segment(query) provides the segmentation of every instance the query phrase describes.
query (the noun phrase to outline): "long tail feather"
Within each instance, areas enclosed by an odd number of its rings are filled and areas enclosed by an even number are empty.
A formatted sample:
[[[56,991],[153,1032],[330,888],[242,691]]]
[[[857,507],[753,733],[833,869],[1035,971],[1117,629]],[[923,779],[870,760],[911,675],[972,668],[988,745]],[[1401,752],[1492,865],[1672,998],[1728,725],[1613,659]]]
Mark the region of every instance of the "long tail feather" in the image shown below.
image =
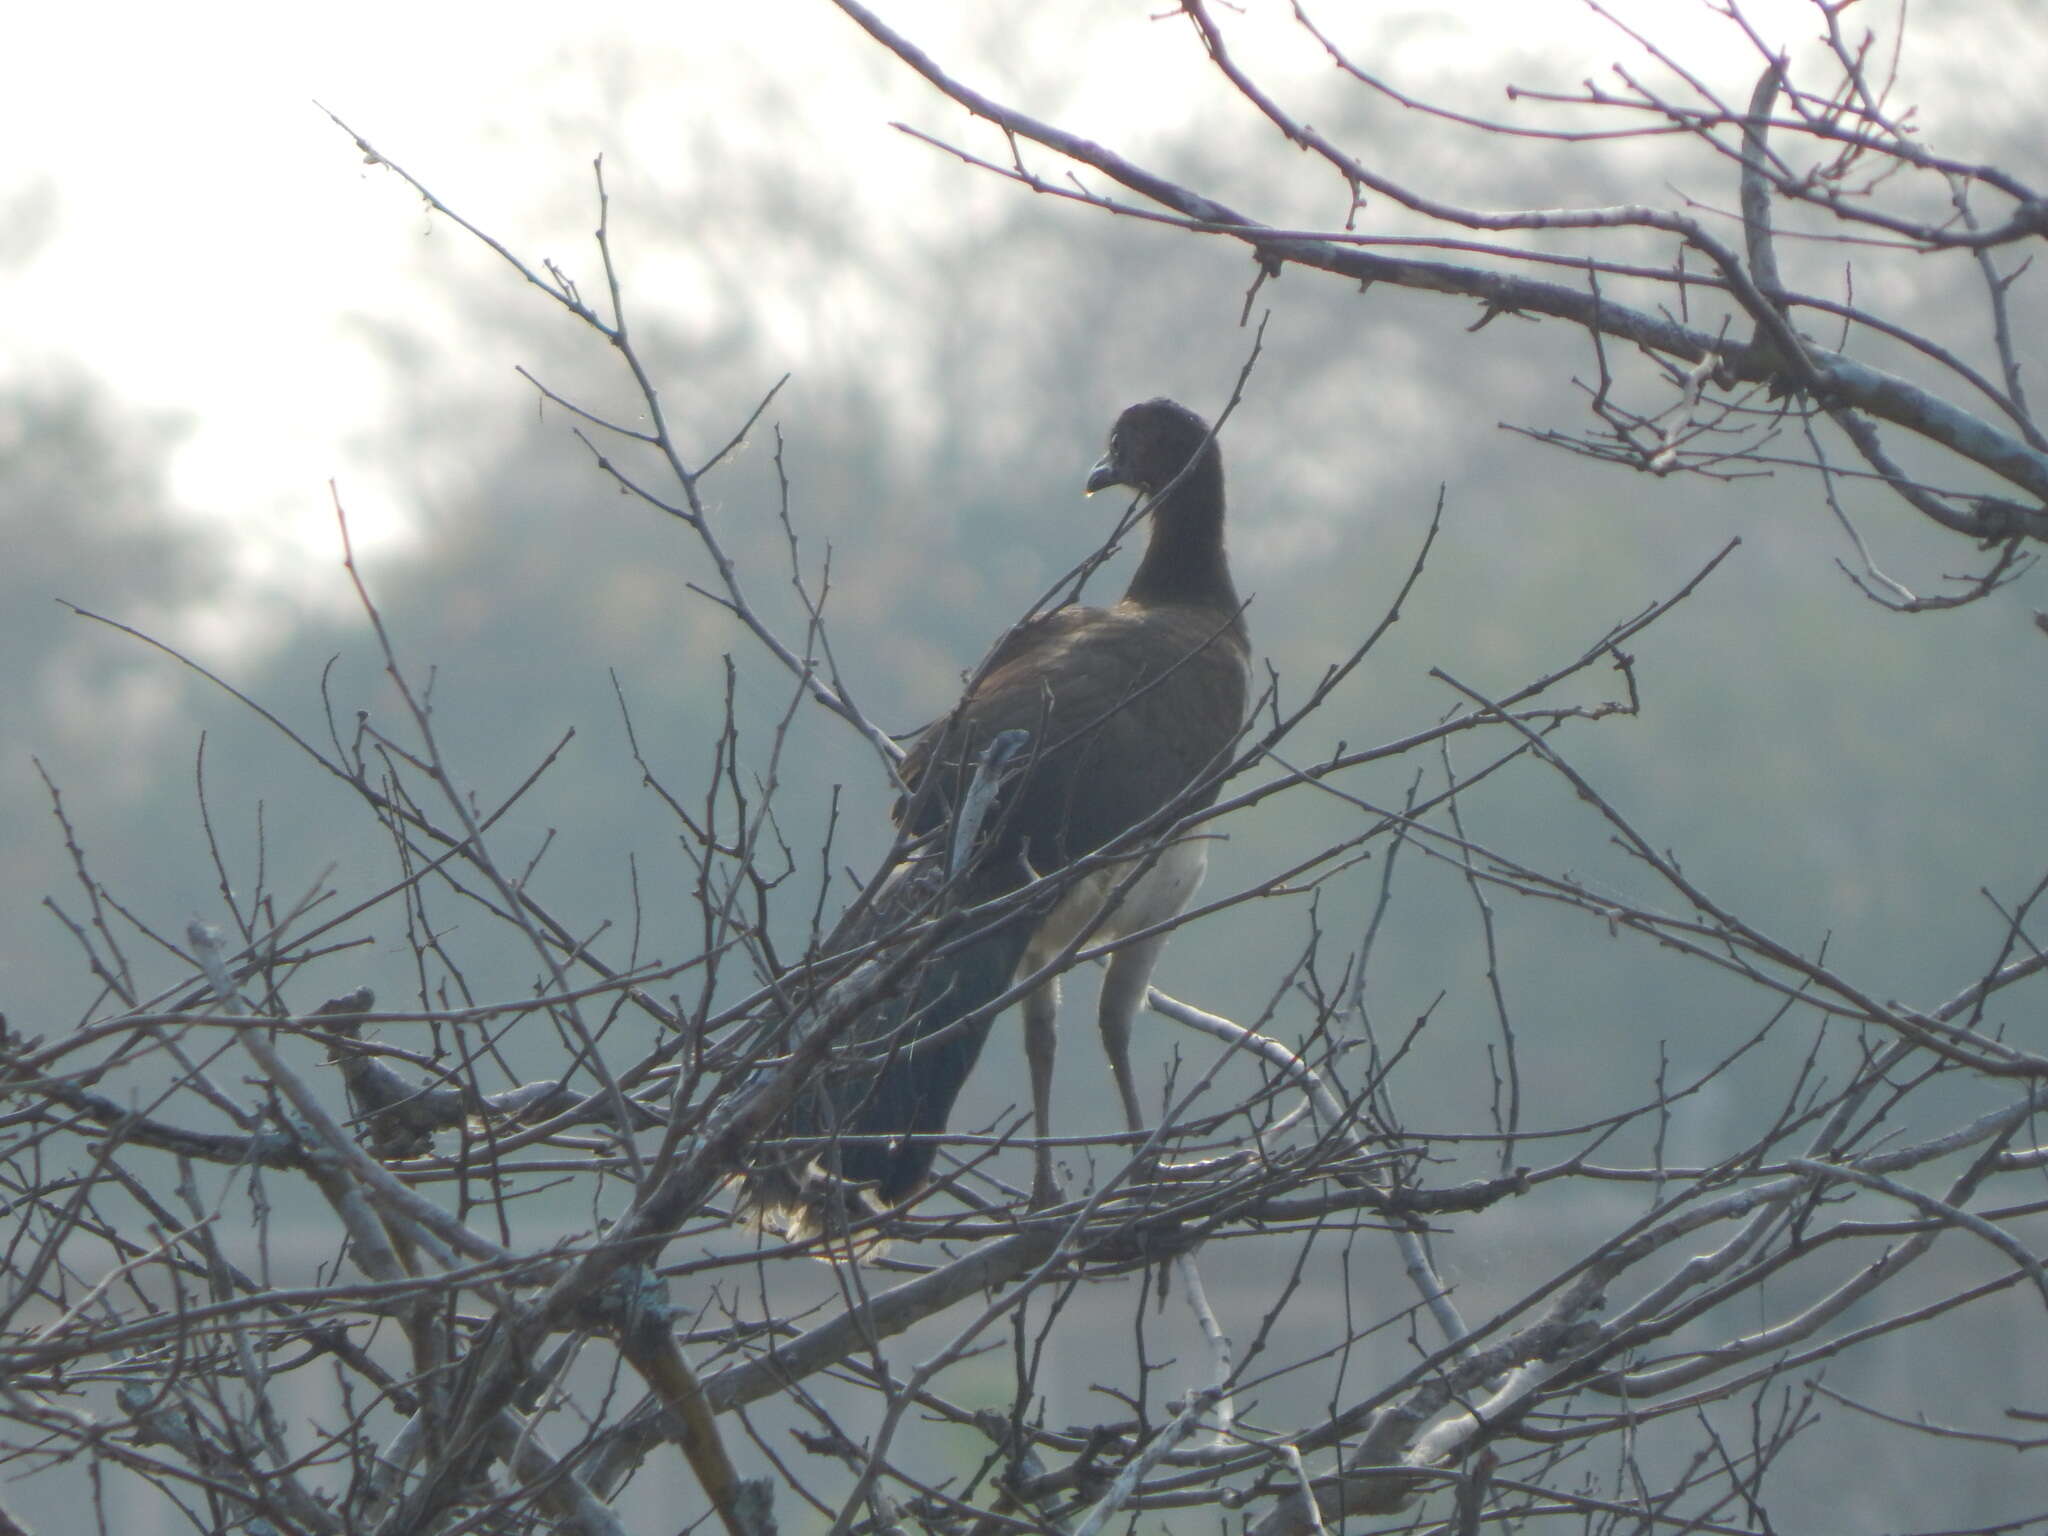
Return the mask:
[[[808,1236],[910,1198],[928,1180],[940,1133],[993,1025],[993,1015],[960,1023],[1008,989],[1028,942],[1032,924],[1022,912],[963,948],[925,963],[897,994],[873,1004],[854,1023],[833,1054],[798,1094],[777,1134],[792,1145],[786,1157],[764,1151],[741,1176],[740,1201],[748,1219],[794,1237]],[[921,912],[930,894],[931,866],[899,866],[861,916],[843,925],[826,947],[837,952],[853,951]],[[968,906],[998,893],[975,891]]]
[[[959,1029],[957,1022],[999,996],[1010,984],[1028,941],[1028,925],[1015,921],[925,970],[908,1008],[876,1010],[895,1015],[888,1029],[916,1014],[910,1036],[891,1052],[877,1075],[850,1075],[825,1085],[842,1139],[835,1149],[841,1177],[858,1184],[872,1184],[881,1201],[894,1206],[915,1193],[928,1178],[938,1147],[933,1138],[945,1130],[952,1106],[974,1066],[994,1021],[989,1015]],[[811,1135],[828,1130],[817,1125]]]

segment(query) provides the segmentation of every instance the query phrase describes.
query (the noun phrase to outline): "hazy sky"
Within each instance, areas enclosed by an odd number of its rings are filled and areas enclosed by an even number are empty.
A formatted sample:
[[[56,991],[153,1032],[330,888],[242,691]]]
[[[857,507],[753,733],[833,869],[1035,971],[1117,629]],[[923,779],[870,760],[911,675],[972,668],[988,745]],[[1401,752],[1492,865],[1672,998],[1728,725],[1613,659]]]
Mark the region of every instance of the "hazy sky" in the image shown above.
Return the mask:
[[[776,133],[869,194],[849,201],[850,216],[894,219],[913,240],[921,221],[974,216],[974,174],[888,128],[895,117],[958,135],[963,121],[823,0],[583,5],[420,5],[379,0],[322,8],[217,3],[177,8],[119,0],[108,7],[27,7],[14,16],[0,79],[0,126],[16,152],[0,181],[0,368],[14,373],[72,365],[103,378],[122,405],[179,412],[191,426],[172,468],[179,502],[236,524],[252,575],[283,569],[276,553],[328,538],[324,482],[340,477],[363,537],[400,537],[408,518],[376,461],[374,435],[387,379],[359,333],[362,320],[431,338],[441,289],[422,280],[421,242],[451,239],[390,176],[363,163],[314,103],[322,103],[520,250],[587,268],[587,166],[593,153],[630,154],[645,178],[622,189],[618,217],[630,232],[633,195],[659,195],[665,180],[661,144],[679,123],[716,121],[736,136],[761,131],[745,117],[771,85]],[[994,7],[884,0],[882,13],[980,86],[1127,148],[1234,120],[1183,23],[1151,19],[1152,0],[1017,5],[1018,34],[994,26]],[[1563,86],[1630,54],[1631,44],[1578,0],[1422,5],[1322,6],[1320,15],[1374,66],[1413,78],[1470,76],[1474,106],[1499,112],[1497,49],[1540,50]],[[1693,0],[1636,0],[1615,8],[1703,67],[1743,63],[1734,31]],[[1329,69],[1270,0],[1256,0],[1237,24],[1248,56],[1276,81],[1328,79]],[[1812,8],[1794,0],[1758,0],[1747,9],[1766,36],[1810,36]],[[605,96],[630,76],[639,115],[606,125]],[[776,315],[787,297],[764,285],[762,313]]]

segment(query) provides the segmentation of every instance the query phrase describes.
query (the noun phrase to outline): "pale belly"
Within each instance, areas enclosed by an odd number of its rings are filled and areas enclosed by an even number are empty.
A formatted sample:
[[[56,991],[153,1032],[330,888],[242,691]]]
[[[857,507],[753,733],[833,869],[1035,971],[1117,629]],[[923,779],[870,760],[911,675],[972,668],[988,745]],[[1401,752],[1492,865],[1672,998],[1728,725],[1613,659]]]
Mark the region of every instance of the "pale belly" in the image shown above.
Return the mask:
[[[1130,877],[1133,863],[1113,864],[1095,871],[1072,886],[1034,934],[1014,975],[1019,979],[1034,972],[1063,951],[1081,933],[1089,931],[1082,947],[1091,947],[1141,931],[1176,916],[1188,905],[1203,878],[1206,867],[1207,840],[1194,836],[1165,849],[1145,874],[1124,892],[1114,910],[1089,932],[1090,923]]]

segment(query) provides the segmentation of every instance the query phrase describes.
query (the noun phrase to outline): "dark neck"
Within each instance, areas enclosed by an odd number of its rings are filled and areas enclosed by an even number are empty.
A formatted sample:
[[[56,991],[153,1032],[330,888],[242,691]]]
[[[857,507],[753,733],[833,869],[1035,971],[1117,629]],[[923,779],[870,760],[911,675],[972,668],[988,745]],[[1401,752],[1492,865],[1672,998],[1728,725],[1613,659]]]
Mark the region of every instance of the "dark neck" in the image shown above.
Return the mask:
[[[1151,511],[1152,527],[1148,546],[1127,590],[1126,600],[1142,605],[1183,604],[1233,611],[1240,605],[1229,573],[1224,546],[1224,485],[1220,455],[1212,444]]]

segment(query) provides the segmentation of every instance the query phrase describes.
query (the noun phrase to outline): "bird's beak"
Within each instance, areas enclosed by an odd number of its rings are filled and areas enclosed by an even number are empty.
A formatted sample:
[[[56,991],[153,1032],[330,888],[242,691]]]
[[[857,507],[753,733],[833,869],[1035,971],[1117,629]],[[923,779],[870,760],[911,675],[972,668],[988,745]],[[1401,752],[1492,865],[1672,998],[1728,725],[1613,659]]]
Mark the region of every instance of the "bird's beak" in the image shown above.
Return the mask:
[[[1122,483],[1121,475],[1113,462],[1113,454],[1106,454],[1095,465],[1088,476],[1085,487],[1086,493],[1091,495],[1097,492]]]

